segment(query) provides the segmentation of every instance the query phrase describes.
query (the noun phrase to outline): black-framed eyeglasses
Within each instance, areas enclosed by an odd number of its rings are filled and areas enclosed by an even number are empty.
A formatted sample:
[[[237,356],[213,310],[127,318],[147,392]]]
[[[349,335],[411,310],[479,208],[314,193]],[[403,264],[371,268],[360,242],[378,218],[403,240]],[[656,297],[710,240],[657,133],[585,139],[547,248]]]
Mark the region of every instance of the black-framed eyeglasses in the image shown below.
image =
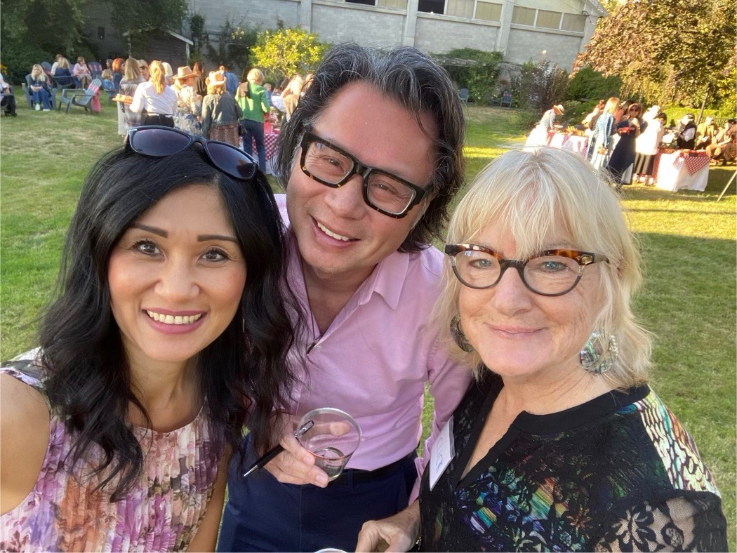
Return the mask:
[[[128,133],[125,147],[141,155],[152,157],[165,157],[181,152],[195,143],[200,144],[206,160],[219,170],[234,178],[241,180],[249,180],[254,177],[258,166],[256,161],[246,153],[230,144],[190,135],[182,131],[170,127],[153,125],[130,128]]]
[[[388,172],[362,164],[354,156],[309,131],[304,132],[301,144],[302,149],[300,166],[305,175],[329,187],[338,188],[345,185],[356,173],[363,178],[363,198],[366,204],[383,214],[395,218],[402,218],[425,197],[426,190]]]
[[[454,244],[445,246],[445,253],[450,256],[453,270],[459,281],[466,286],[475,289],[485,289],[495,286],[501,279],[505,271],[512,266],[517,270],[524,285],[534,293],[545,296],[561,296],[573,290],[581,279],[585,267],[594,263],[610,261],[605,256],[588,252],[566,249],[553,249],[544,251],[524,261],[503,259],[499,254],[487,247],[471,244]]]

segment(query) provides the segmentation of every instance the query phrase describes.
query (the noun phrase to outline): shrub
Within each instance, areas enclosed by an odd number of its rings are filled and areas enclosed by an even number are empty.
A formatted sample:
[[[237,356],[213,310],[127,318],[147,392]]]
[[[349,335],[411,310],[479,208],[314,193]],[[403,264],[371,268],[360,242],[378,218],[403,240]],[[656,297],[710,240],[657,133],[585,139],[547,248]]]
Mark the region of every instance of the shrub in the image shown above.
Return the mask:
[[[266,30],[258,33],[257,43],[252,51],[254,64],[264,71],[269,82],[280,83],[286,78],[290,78],[296,73],[306,74],[313,71],[322,58],[327,49],[327,44],[321,43],[316,34],[309,33],[302,29],[279,28],[275,30]]]
[[[475,102],[489,104],[494,96],[497,95],[496,82],[498,75],[498,64],[504,60],[501,52],[488,52],[467,48],[452,50],[440,58],[439,63],[444,66],[453,81],[457,83],[460,88],[467,88],[469,92],[469,100]],[[449,61],[443,62],[443,58],[453,58],[477,62],[473,65],[458,66]]]
[[[617,76],[604,77],[601,73],[594,71],[590,66],[585,66],[574,74],[569,81],[565,93],[565,100],[593,100],[606,99],[612,96],[619,96],[622,84],[621,79]]]

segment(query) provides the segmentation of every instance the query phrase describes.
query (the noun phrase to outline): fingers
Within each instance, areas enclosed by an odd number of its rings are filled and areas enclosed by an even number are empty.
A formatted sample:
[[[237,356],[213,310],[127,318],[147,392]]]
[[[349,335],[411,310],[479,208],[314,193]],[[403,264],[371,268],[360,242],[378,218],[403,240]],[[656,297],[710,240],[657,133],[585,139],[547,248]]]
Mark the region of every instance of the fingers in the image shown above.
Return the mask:
[[[298,445],[300,452],[298,451],[296,456],[292,451],[286,450],[281,453],[270,462],[265,467],[279,482],[299,485],[312,484],[319,487],[326,487],[328,483],[328,476],[324,471],[314,465],[314,457]],[[306,453],[309,458],[309,462],[304,462],[308,459],[302,455],[302,452]]]
[[[372,552],[382,550],[388,545],[386,540],[382,538],[382,537],[379,525],[376,521],[369,521],[364,523],[358,537],[357,545],[355,550],[357,553],[362,552]]]

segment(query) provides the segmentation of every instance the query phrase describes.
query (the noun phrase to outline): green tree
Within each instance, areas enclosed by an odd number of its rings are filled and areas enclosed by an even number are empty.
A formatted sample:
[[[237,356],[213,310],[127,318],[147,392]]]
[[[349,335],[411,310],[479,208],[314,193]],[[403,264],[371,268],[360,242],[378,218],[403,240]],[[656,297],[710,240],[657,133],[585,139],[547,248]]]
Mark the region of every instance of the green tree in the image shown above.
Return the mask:
[[[519,77],[514,80],[512,87],[513,96],[518,99],[519,107],[532,110],[537,117],[554,105],[562,102],[568,83],[568,72],[547,60],[544,60],[536,64],[530,61],[522,65]]]
[[[121,36],[126,32],[131,33],[137,31],[153,29],[165,29],[180,32],[187,13],[187,7],[186,0],[105,0],[111,8],[111,23]]]
[[[317,35],[309,33],[301,29],[280,28],[275,30],[265,30],[259,33],[256,46],[252,49],[253,63],[264,71],[269,79],[276,83],[280,82],[285,78],[289,78],[296,73],[307,73],[313,70],[322,58],[327,48],[326,44],[319,42]]]
[[[13,83],[21,83],[33,64],[45,61],[52,62],[54,54],[61,53],[69,57],[80,54],[88,55],[89,47],[84,38],[84,29],[87,0],[3,0],[0,4],[2,15],[0,27],[0,41],[2,45],[3,64],[7,67],[9,77]]]
[[[615,75],[605,77],[587,65],[574,74],[570,79],[566,90],[565,97],[566,100],[593,100],[606,99],[609,97],[618,95],[622,84],[621,79]]]
[[[439,63],[444,66],[453,81],[460,87],[468,88],[470,97],[473,101],[486,103],[490,102],[496,91],[496,81],[499,73],[498,64],[503,61],[503,54],[499,52],[488,52],[467,48],[451,50],[439,59]],[[459,64],[457,60],[469,61],[467,64]]]
[[[257,40],[258,28],[249,25],[243,20],[234,23],[229,16],[219,30],[216,47],[208,45],[208,57],[214,60],[219,64],[224,65],[236,73],[249,67],[251,51]]]
[[[204,49],[209,46],[209,38],[208,34],[205,30],[205,16],[198,13],[194,13],[189,18],[188,24],[189,22],[190,37],[194,43],[190,53],[190,58],[187,63],[191,64],[196,61],[202,61],[203,53]]]
[[[735,90],[734,85],[735,65],[734,49],[736,37],[733,0],[696,0],[640,1],[629,0],[613,7],[609,16],[599,20],[594,34],[585,51],[577,58],[574,71],[588,65],[605,75],[618,75],[622,80],[622,95],[641,97],[649,102],[664,105],[675,103],[699,105],[708,91],[713,102],[725,102],[735,107]]]

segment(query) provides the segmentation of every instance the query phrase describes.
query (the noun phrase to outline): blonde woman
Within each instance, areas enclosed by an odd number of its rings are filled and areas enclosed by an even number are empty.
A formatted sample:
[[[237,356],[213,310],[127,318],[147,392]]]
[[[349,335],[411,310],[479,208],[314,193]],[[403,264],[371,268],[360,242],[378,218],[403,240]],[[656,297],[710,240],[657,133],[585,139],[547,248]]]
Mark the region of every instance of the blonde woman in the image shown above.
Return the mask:
[[[204,98],[202,106],[202,135],[210,139],[225,142],[237,147],[239,146],[238,122],[242,114],[241,110],[234,98],[225,88],[226,84],[225,77],[219,72],[210,72],[207,83],[208,95]]]
[[[650,336],[638,325],[630,301],[641,282],[640,257],[616,196],[589,163],[573,152],[542,147],[504,153],[481,172],[455,210],[448,227],[444,288],[437,303],[437,319],[458,357],[476,368],[475,379],[453,415],[448,440],[456,448],[436,470],[426,470],[421,480],[419,501],[391,519],[365,524],[355,550],[373,552],[383,536],[391,536],[390,551],[406,550],[420,537],[422,551],[727,551],[726,523],[715,481],[700,457],[692,438],[646,382],[651,350]]]
[[[201,124],[198,119],[201,113],[202,105],[202,97],[195,93],[194,84],[196,76],[190,67],[186,66],[178,67],[177,73],[174,77],[174,84],[172,87],[176,94],[178,99],[177,108],[174,117],[175,127],[194,136],[201,136]]]
[[[173,70],[171,66],[168,62],[161,62],[164,69],[165,74],[166,84],[170,85],[170,86],[174,84],[173,74]]]
[[[43,105],[43,111],[48,112],[50,111],[51,93],[49,88],[48,79],[41,65],[35,64],[32,68],[29,85],[35,110],[40,111]]]
[[[252,144],[255,140],[258,157],[259,169],[264,173],[266,164],[264,138],[264,115],[269,112],[269,106],[266,97],[266,92],[262,85],[264,77],[262,72],[258,68],[253,68],[248,73],[246,82],[240,84],[237,91],[236,100],[242,111],[242,118],[240,123],[243,130],[244,140],[244,149],[249,155],[253,153]]]
[[[290,119],[299,102],[304,85],[304,79],[299,75],[294,75],[282,95],[286,116],[288,121]]]
[[[56,68],[51,73],[57,83],[57,85],[63,88],[71,87],[74,85],[73,78],[71,74],[69,61],[65,58],[61,57],[56,64]]]
[[[131,111],[131,103],[139,85],[145,82],[141,74],[138,61],[133,58],[128,58],[124,65],[124,71],[123,78],[120,83],[119,101],[118,124],[118,134],[125,137],[129,128],[137,126],[140,122],[139,114]]]
[[[615,97],[610,97],[596,123],[593,134],[590,139],[589,145],[588,156],[592,164],[598,169],[604,167],[607,163],[613,147],[613,133],[615,125],[615,113],[619,107],[619,98]]]
[[[77,59],[77,63],[73,66],[72,71],[72,75],[76,78],[79,83],[80,88],[86,89],[91,81],[91,72],[87,65],[84,57],[80,56]]]
[[[165,69],[160,61],[153,61],[150,65],[150,80],[137,86],[130,108],[132,112],[141,114],[142,125],[160,125],[174,127],[173,115],[176,111],[177,101],[176,93],[166,82]]]

